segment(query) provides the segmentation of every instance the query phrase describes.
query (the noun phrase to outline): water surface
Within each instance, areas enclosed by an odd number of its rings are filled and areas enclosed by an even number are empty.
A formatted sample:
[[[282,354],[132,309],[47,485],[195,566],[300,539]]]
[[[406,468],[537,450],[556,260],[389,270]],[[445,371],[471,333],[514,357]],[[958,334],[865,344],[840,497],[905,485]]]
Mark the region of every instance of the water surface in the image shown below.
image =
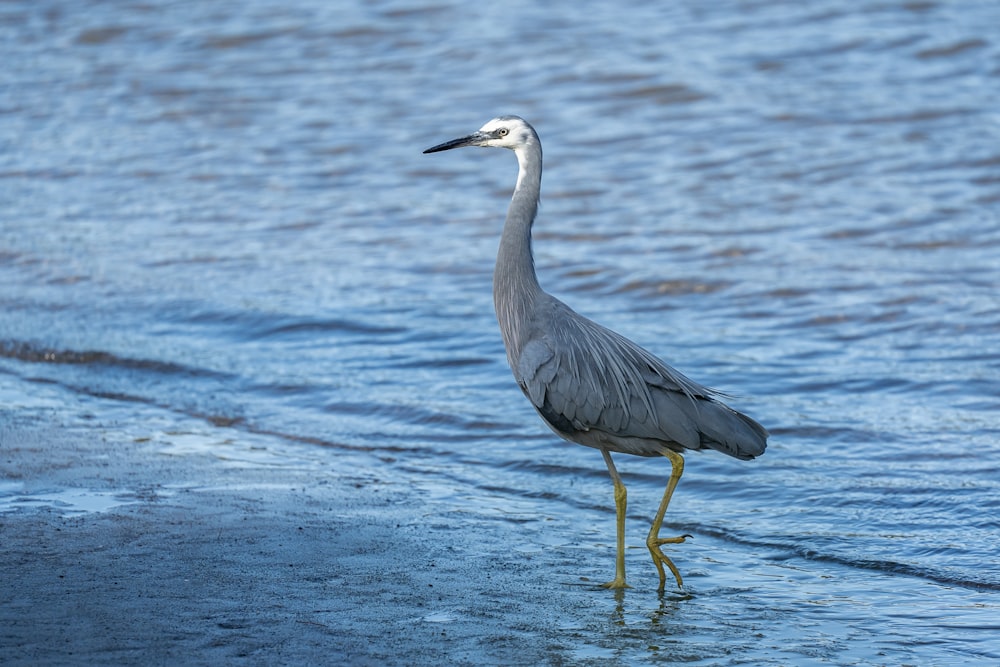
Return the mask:
[[[558,442],[536,417],[510,378],[491,306],[492,259],[517,165],[506,152],[468,150],[425,157],[421,149],[471,131],[496,114],[517,112],[535,125],[545,146],[546,173],[535,241],[541,283],[581,312],[623,332],[700,382],[719,388],[773,432],[767,455],[752,463],[692,454],[666,523],[696,539],[673,552],[693,597],[651,606],[649,598],[595,593],[595,611],[577,610],[560,621],[580,648],[566,662],[608,658],[631,662],[683,659],[764,664],[1000,661],[1000,573],[996,545],[1000,522],[1000,53],[997,3],[871,2],[672,3],[670,8],[510,3],[473,9],[460,3],[378,2],[59,3],[9,2],[0,9],[0,40],[6,71],[0,103],[0,376],[8,398],[45,383],[106,400],[122,429],[142,429],[117,417],[128,404],[198,418],[233,433],[310,443],[333,461],[346,449],[391,453],[391,464],[456,522],[468,516],[524,523],[523,550],[574,550],[583,575],[612,568],[612,490],[597,452]],[[639,547],[666,477],[667,462],[619,459],[630,490],[629,542]],[[651,585],[654,575],[640,548],[629,555],[630,578]],[[559,572],[552,596],[577,573]]]

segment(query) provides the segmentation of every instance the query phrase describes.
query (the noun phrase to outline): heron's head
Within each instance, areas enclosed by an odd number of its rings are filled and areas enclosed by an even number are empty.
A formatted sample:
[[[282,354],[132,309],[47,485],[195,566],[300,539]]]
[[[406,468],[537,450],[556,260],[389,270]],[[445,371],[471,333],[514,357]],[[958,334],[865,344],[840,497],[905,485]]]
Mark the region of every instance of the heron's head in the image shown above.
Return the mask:
[[[538,143],[538,138],[533,128],[524,120],[518,116],[506,115],[492,119],[473,134],[446,142],[427,149],[423,153],[430,153],[468,146],[508,148],[514,150]]]

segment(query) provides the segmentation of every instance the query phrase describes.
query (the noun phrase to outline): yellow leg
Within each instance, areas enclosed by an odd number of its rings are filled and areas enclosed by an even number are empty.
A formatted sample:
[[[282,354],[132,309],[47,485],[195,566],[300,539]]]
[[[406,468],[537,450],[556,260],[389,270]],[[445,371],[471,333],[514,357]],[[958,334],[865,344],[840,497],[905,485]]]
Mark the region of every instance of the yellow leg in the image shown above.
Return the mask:
[[[684,542],[689,535],[667,538],[660,538],[659,533],[665,513],[674,490],[683,472],[684,465],[683,456],[671,450],[667,450],[663,453],[671,460],[672,470],[663,497],[647,538],[647,545],[659,575],[659,592],[663,591],[665,587],[665,578],[664,564],[668,567],[674,576],[679,588],[683,587],[682,578],[676,567],[668,557],[664,555],[660,547],[664,544],[675,544]]]
[[[625,581],[624,542],[625,520],[627,501],[627,491],[614,465],[609,451],[601,449],[602,453],[614,485],[614,493],[616,508],[616,525],[617,533],[616,568],[615,579],[602,585],[603,587],[613,589],[629,588]]]

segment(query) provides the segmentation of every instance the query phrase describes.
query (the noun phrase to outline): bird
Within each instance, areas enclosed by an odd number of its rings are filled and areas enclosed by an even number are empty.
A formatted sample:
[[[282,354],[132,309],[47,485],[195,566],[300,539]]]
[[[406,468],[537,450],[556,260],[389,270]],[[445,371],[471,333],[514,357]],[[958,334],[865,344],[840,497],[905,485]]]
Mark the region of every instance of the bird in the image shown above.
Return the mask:
[[[427,148],[425,154],[469,146],[512,149],[518,161],[517,179],[500,238],[493,279],[494,306],[509,365],[520,388],[549,428],[564,440],[600,450],[613,483],[616,512],[616,558],[614,578],[601,586],[610,589],[630,588],[625,579],[624,541],[627,492],[610,454],[619,453],[646,457],[665,456],[671,462],[671,473],[645,542],[659,576],[659,593],[665,591],[665,565],[673,575],[680,590],[684,583],[678,568],[662,550],[663,545],[683,543],[690,535],[663,538],[659,534],[668,505],[685,468],[682,452],[710,449],[747,461],[764,453],[769,432],[755,420],[727,406],[719,399],[725,395],[696,383],[629,339],[581,315],[540,287],[534,264],[531,232],[539,207],[542,171],[542,147],[537,133],[529,123],[519,116],[503,115],[486,122],[477,132]]]

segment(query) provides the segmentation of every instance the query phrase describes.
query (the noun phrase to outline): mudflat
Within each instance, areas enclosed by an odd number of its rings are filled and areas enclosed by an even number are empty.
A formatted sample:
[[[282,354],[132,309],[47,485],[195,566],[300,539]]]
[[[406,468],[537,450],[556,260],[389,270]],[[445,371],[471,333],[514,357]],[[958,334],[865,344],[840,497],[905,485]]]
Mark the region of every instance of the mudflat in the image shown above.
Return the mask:
[[[150,408],[59,392],[65,403],[0,410],[0,664],[427,664],[540,663],[559,655],[558,617],[564,603],[546,594],[545,571],[553,564],[507,551],[504,521],[448,520],[448,510],[427,501],[386,454],[324,448],[231,429]]]

